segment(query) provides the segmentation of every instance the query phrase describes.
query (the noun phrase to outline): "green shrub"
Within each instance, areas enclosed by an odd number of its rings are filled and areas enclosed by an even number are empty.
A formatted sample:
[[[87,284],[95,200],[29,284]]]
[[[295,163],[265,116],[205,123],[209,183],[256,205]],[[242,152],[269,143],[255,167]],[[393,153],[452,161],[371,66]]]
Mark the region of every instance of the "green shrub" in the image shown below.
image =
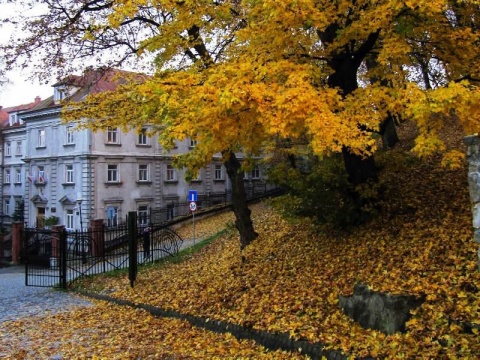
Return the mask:
[[[277,164],[269,170],[269,179],[282,186],[287,190],[287,194],[274,203],[286,216],[304,216],[312,218],[319,224],[328,224],[338,228],[344,228],[362,223],[368,219],[375,210],[370,200],[376,198],[378,190],[376,186],[366,184],[355,190],[348,181],[341,156],[334,156],[322,159],[311,156],[302,158],[297,163],[295,168],[286,162]],[[359,203],[353,199],[355,191],[363,200]]]

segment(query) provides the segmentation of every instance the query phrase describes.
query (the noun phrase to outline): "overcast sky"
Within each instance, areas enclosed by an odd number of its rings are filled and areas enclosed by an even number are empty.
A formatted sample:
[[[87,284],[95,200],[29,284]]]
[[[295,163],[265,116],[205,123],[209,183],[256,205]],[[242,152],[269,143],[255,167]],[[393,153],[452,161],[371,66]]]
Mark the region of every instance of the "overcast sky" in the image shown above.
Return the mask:
[[[7,107],[15,106],[32,102],[36,96],[40,96],[42,100],[54,94],[51,85],[41,85],[38,83],[33,83],[29,80],[27,75],[16,72],[14,73],[9,73],[8,76],[12,83],[0,87],[0,106]]]
[[[27,68],[27,70],[11,72],[7,73],[7,77],[11,82],[12,84],[0,85],[0,106],[5,107],[9,107],[33,102],[35,97],[40,96],[43,100],[53,94],[53,90],[50,85],[41,85],[37,82],[28,81],[29,73]],[[0,3],[0,18],[14,15],[19,10],[15,3]],[[2,26],[0,30],[0,43],[5,43],[9,38],[11,33],[14,29]]]

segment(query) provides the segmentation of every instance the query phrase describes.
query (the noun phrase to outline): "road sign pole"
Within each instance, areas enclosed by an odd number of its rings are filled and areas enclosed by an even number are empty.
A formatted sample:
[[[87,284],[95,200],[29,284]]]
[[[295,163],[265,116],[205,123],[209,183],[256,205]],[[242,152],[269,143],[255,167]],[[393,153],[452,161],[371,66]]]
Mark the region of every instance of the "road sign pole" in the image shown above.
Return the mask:
[[[192,200],[189,205],[189,208],[192,213],[193,232],[193,244],[195,245],[195,211],[197,210],[197,206],[195,201]]]
[[[196,203],[198,199],[198,192],[195,190],[189,190],[188,195],[188,199],[190,202],[189,208],[192,213],[193,233],[193,243],[195,246],[195,212],[197,209],[197,205]]]
[[[193,229],[193,245],[195,245],[195,211],[192,211],[192,215]]]

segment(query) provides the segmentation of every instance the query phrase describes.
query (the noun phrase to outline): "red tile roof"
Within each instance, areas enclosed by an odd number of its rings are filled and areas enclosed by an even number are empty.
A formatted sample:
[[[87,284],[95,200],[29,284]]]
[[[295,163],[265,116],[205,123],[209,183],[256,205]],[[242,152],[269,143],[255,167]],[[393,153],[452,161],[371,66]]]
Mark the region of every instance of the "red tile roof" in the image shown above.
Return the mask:
[[[6,108],[0,107],[0,126],[3,127],[7,125],[8,125],[9,117],[9,113],[22,111],[31,109],[37,105],[41,102],[41,98],[37,96],[34,100],[34,102],[29,103],[15,106],[7,107]]]
[[[53,85],[54,88],[63,85],[78,88],[67,100],[76,102],[77,101],[82,101],[86,95],[99,93],[107,91],[114,91],[119,85],[124,84],[132,80],[139,81],[143,81],[146,77],[146,75],[115,69],[98,68],[100,69],[87,69],[82,76],[74,75],[70,75]],[[57,106],[61,105],[55,102],[52,96],[42,101],[29,110],[34,111]]]
[[[148,76],[136,73],[115,69],[108,69],[106,68],[92,69],[91,68],[86,70],[82,76],[72,75],[66,77],[52,86],[53,87],[64,85],[79,89],[73,93],[68,100],[73,101],[82,101],[87,94],[94,94],[107,91],[114,91],[119,85],[124,84],[132,80],[138,81],[142,81]],[[0,126],[8,126],[9,112],[27,110],[32,111],[50,108],[62,105],[55,102],[52,96],[42,101],[38,96],[33,103],[0,109]]]

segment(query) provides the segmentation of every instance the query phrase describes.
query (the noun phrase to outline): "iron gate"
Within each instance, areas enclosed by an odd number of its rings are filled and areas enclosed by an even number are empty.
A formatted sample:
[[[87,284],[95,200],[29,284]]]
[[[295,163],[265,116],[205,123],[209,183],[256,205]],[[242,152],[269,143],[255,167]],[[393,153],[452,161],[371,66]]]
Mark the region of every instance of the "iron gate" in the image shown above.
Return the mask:
[[[22,255],[25,265],[25,285],[29,286],[50,287],[66,287],[65,281],[66,277],[65,264],[65,233],[61,232],[56,232],[46,229],[27,228],[24,230]]]
[[[84,231],[69,232],[65,230],[58,231],[41,229],[25,229],[24,234],[23,259],[25,263],[25,285],[30,286],[66,288],[70,283],[81,277],[103,273],[114,270],[128,268],[130,282],[132,286],[136,278],[138,264],[144,264],[157,261],[162,258],[169,255],[176,255],[179,251],[183,241],[179,235],[165,224],[144,226],[138,226],[136,212],[130,212],[126,224],[112,228],[89,229]]]

